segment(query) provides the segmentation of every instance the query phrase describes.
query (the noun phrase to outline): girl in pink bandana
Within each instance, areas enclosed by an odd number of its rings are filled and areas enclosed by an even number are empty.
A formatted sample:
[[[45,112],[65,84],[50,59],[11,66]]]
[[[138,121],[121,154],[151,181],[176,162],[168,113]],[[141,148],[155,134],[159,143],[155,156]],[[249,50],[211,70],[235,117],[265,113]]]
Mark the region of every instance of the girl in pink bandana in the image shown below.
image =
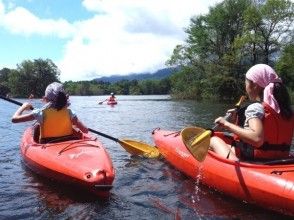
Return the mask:
[[[245,88],[249,98],[254,103],[249,105],[245,111],[245,121],[243,127],[237,125],[229,122],[222,117],[217,118],[214,122],[219,124],[224,128],[231,132],[239,138],[241,147],[233,147],[220,138],[215,136],[211,138],[210,143],[211,148],[218,154],[228,159],[237,160],[241,158],[250,160],[261,158],[282,157],[289,154],[291,142],[293,136],[294,118],[291,106],[289,95],[282,81],[271,67],[265,64],[257,64],[250,68],[246,73]],[[264,119],[270,114],[271,119]],[[272,136],[281,137],[279,140],[276,138],[272,138]],[[263,157],[263,153],[268,155]],[[269,142],[276,142],[274,143],[267,143]]]

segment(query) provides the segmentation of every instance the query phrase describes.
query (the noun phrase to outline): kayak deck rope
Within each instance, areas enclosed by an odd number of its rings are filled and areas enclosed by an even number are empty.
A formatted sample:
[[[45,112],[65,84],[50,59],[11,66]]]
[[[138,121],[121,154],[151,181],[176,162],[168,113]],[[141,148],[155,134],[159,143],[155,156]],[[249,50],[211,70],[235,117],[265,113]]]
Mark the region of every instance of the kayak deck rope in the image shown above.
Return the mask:
[[[168,134],[163,135],[166,137],[171,135],[175,135],[173,136],[176,137],[180,135],[181,131],[175,131],[177,132],[173,132]]]
[[[87,142],[90,140],[80,140],[82,141],[77,141],[70,143],[66,146],[60,151],[59,151],[58,155],[60,155],[66,151],[74,148],[81,147],[93,147],[100,148],[100,146],[96,144],[85,143],[83,142]],[[82,143],[81,145],[73,146],[71,145],[76,144],[78,143]]]
[[[175,137],[179,135],[180,135],[181,131],[182,130],[178,131],[167,134],[164,135],[165,137],[168,136],[175,134]],[[160,129],[160,127],[156,127],[158,128],[153,129],[151,133],[153,136],[155,133],[155,131],[159,131]]]

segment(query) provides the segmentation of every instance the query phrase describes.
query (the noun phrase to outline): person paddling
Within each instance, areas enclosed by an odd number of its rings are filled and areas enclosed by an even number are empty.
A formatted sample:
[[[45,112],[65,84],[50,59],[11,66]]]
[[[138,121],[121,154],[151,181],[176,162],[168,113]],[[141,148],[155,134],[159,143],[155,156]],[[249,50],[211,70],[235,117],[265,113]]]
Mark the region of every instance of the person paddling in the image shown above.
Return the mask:
[[[113,92],[109,95],[111,96],[103,101],[99,102],[99,104],[101,104],[106,101],[111,102],[116,102],[116,98]]]
[[[29,99],[34,99],[34,95],[35,94],[31,93],[28,98]]]
[[[40,109],[35,109],[29,113],[23,114],[25,110],[33,109],[31,104],[27,102],[22,105],[14,114],[11,119],[13,123],[17,123],[35,120],[38,122],[39,132],[39,143],[45,143],[50,140],[62,137],[69,137],[73,134],[73,130],[72,126],[75,126],[85,133],[88,133],[88,128],[80,121],[75,113],[69,108],[68,96],[65,92],[62,84],[57,82],[53,82],[47,86],[43,100],[46,104]]]
[[[257,64],[250,68],[246,73],[245,88],[249,98],[253,103],[248,106],[245,111],[245,120],[243,125],[239,126],[226,120],[222,117],[219,117],[214,121],[221,126],[234,134],[234,140],[231,145],[224,142],[221,138],[214,136],[210,139],[210,147],[218,154],[228,159],[237,160],[241,159],[248,160],[280,159],[289,157],[289,154],[292,140],[294,127],[294,119],[293,110],[291,107],[290,98],[286,88],[274,70],[269,66],[265,64]]]
[[[111,95],[108,99],[109,102],[116,102],[116,98],[114,94],[114,93],[109,94]]]

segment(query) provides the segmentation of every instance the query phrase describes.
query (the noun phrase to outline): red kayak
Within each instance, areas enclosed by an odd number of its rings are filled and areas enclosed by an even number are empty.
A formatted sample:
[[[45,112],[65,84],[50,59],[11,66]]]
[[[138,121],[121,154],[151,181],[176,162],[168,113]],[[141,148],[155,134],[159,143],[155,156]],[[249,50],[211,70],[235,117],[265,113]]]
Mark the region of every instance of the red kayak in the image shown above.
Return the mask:
[[[21,142],[20,148],[23,159],[27,166],[36,173],[53,180],[74,186],[86,190],[92,194],[100,196],[107,196],[112,185],[115,175],[115,171],[113,167],[111,159],[101,143],[95,137],[79,132],[75,132],[75,140],[69,140],[60,142],[41,144],[34,141],[33,135],[33,128],[32,127],[25,129]]]
[[[107,101],[107,104],[110,105],[116,105],[117,103],[117,101]]]
[[[287,215],[294,215],[294,158],[284,160],[267,162],[260,164],[255,164],[247,162],[240,162],[228,160],[220,157],[210,150],[202,163],[198,162],[187,149],[182,141],[181,135],[172,131],[167,131],[156,129],[153,133],[153,139],[160,152],[165,158],[170,163],[177,169],[194,179],[199,179],[201,183],[238,199],[280,212]],[[220,132],[217,136],[224,136]],[[284,162],[290,164],[280,164]]]

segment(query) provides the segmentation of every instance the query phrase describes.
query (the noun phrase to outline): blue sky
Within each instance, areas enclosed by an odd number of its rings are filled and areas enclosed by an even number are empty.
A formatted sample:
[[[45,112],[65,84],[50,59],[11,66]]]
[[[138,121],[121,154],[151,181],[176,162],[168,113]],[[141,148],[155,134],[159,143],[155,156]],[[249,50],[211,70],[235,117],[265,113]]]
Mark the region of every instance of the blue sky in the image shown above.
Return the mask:
[[[213,6],[221,0],[0,0],[0,69],[5,67],[14,68],[24,60],[43,59],[51,59],[61,71],[60,80],[65,81],[90,80],[97,77],[113,75],[125,75],[131,73],[152,72],[165,67],[165,62],[171,55],[176,45],[184,42],[186,36],[184,29],[189,25],[189,21],[192,16],[207,13],[209,6]]]

